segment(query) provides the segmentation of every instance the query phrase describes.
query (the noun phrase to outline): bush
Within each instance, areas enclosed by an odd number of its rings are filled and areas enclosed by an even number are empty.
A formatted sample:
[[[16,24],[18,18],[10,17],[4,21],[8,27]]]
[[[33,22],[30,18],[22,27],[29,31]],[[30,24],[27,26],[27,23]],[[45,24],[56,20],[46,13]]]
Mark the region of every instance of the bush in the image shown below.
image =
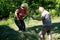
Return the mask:
[[[25,2],[29,4],[29,8],[31,8],[31,10],[34,10],[35,11],[36,9],[38,9],[39,6],[42,6],[45,7],[46,9],[55,9],[56,8],[56,5],[57,3],[60,3],[58,0],[56,4],[56,1],[53,1],[53,0],[50,1],[48,0],[48,1],[47,0],[38,0],[38,1],[37,0],[15,0],[13,1],[13,0],[0,0],[0,19],[3,19],[4,18],[14,17],[13,15],[14,15],[14,12],[16,10],[17,7],[20,7],[21,4],[24,2]],[[58,4],[59,5],[59,4]],[[60,8],[60,7],[59,7]],[[30,9],[29,10],[30,10]],[[33,14],[34,14],[34,13]]]
[[[53,9],[51,10],[50,11],[52,17],[56,16],[57,10]]]

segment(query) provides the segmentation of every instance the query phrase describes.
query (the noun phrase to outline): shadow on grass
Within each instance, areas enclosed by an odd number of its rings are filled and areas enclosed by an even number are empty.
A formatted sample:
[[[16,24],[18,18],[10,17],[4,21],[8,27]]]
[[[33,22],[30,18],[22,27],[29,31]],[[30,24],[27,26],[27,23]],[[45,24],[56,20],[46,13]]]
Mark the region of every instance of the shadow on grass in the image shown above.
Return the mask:
[[[55,34],[53,36],[53,40],[60,40],[60,22],[58,23],[53,23],[51,27],[52,27],[52,31],[51,29],[52,34]],[[42,25],[37,25],[39,26],[35,26],[27,29],[29,31],[33,33],[37,33],[37,35],[40,31],[42,27]],[[56,33],[57,33],[57,34],[56,35]]]
[[[0,40],[18,40],[18,35],[17,37],[18,34],[19,33],[15,31],[8,26],[4,25],[0,25]]]
[[[26,29],[30,32],[32,32],[39,33],[41,29],[42,25],[37,25],[39,26],[36,26],[32,27]]]
[[[35,26],[27,29],[27,30],[31,32],[20,32],[20,31],[16,31],[12,29],[9,26],[6,25],[0,25],[0,40],[38,40],[39,37],[38,36],[37,34],[34,34],[34,31],[35,33],[39,33],[41,29],[42,25]],[[59,23],[54,23],[52,24],[52,31],[53,31],[53,33],[59,33],[60,34],[60,22]],[[32,33],[31,33],[32,32]]]
[[[16,31],[10,28],[9,26],[5,25],[0,25],[0,40],[38,40],[38,36],[34,34],[28,32],[24,32]]]
[[[51,27],[52,27],[53,34],[54,33],[60,33],[60,22],[58,23],[53,23]],[[33,32],[39,33],[41,29],[42,25],[37,25],[39,26],[35,26],[27,29],[28,31]]]
[[[53,33],[57,33],[60,34],[60,22],[56,23],[53,23],[52,25],[52,29]]]

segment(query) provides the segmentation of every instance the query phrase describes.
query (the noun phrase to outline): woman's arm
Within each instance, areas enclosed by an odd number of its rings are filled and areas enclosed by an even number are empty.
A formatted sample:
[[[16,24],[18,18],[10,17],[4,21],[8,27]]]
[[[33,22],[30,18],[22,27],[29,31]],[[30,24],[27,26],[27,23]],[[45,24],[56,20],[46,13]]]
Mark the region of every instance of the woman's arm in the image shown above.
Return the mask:
[[[17,17],[18,9],[16,9],[15,14],[16,18]]]
[[[16,9],[15,13],[15,17],[16,17],[18,21],[19,19],[19,18],[17,14],[19,9]]]
[[[39,21],[42,19],[40,18],[34,18],[33,16],[28,13],[25,14],[30,17],[34,20],[38,20]]]
[[[26,16],[30,17],[32,16],[28,13],[26,13]]]

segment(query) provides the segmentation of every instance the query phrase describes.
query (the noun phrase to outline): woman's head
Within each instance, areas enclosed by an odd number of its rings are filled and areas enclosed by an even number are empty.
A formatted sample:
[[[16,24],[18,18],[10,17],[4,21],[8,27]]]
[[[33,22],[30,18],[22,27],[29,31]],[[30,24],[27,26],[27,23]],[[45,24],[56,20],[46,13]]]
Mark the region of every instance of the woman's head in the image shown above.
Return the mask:
[[[28,8],[28,4],[27,3],[23,3],[22,5],[21,3],[21,8],[25,9],[26,11]]]

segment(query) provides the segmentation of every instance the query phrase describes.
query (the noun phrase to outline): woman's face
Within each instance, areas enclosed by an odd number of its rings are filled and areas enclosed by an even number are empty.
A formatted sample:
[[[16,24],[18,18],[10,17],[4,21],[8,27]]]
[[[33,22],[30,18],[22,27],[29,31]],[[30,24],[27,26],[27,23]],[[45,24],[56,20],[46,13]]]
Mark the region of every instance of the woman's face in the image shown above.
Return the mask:
[[[25,10],[27,10],[27,7],[21,7]]]

